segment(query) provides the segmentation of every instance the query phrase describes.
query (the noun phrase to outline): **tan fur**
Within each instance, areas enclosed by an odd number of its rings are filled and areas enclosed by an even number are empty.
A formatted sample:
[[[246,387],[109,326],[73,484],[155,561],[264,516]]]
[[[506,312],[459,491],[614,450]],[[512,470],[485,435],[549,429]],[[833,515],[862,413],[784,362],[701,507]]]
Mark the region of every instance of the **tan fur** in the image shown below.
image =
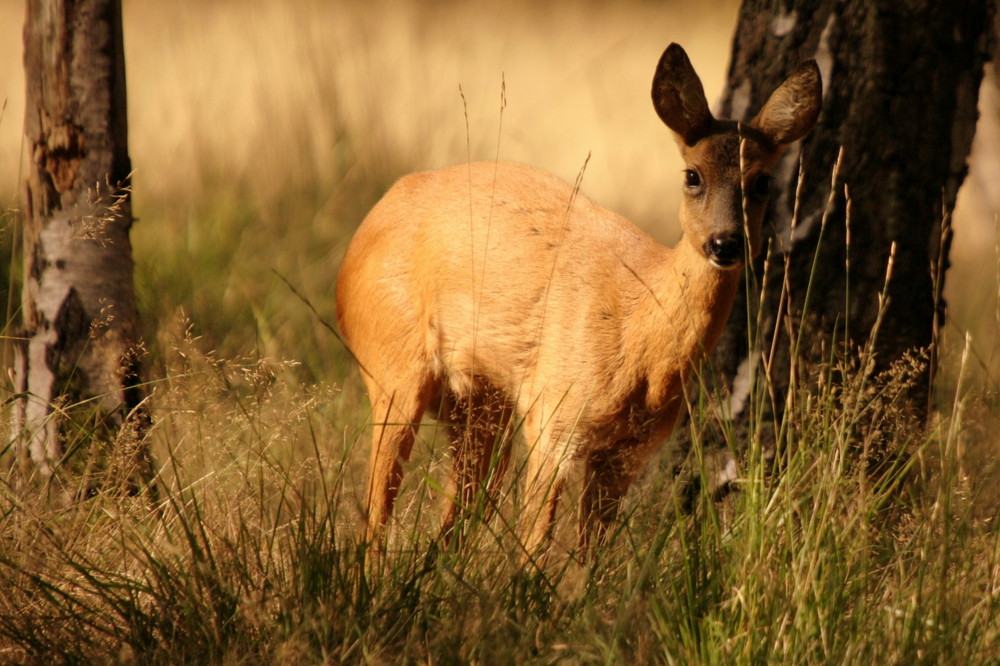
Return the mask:
[[[672,44],[665,52],[653,82],[654,106],[676,135],[688,169],[699,173],[700,188],[687,187],[679,216],[685,234],[676,248],[665,248],[627,220],[600,207],[557,178],[529,166],[499,162],[477,163],[403,177],[372,210],[351,241],[337,280],[337,315],[342,332],[361,366],[372,404],[374,428],[367,502],[367,538],[378,548],[422,414],[427,410],[450,425],[453,456],[452,491],[442,528],[449,535],[460,508],[473,500],[492,467],[491,484],[500,479],[506,467],[511,431],[519,425],[528,446],[526,487],[519,528],[526,550],[532,553],[545,542],[568,464],[581,459],[586,479],[580,515],[580,544],[614,520],[621,497],[672,429],[682,404],[682,390],[694,366],[716,343],[729,317],[743,262],[710,249],[712,240],[744,237],[742,188],[775,165],[784,145],[809,131],[819,111],[819,80],[815,65],[803,67],[768,100],[769,111],[744,128],[711,118],[700,82],[682,49]],[[750,253],[757,253],[766,196],[747,197]],[[745,173],[740,172],[740,131],[749,137],[743,144]],[[771,124],[781,125],[781,134],[763,130]]]

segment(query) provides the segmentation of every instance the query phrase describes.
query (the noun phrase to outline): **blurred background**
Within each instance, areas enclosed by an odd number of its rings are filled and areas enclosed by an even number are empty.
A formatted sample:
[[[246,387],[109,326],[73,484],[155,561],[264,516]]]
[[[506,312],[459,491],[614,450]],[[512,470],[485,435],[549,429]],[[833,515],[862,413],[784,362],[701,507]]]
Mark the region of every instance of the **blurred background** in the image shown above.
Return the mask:
[[[346,243],[367,210],[395,179],[406,172],[493,157],[532,163],[572,182],[589,156],[582,188],[591,198],[624,214],[664,242],[675,243],[680,163],[670,136],[651,108],[649,86],[656,61],[668,42],[680,42],[688,52],[712,101],[721,93],[739,6],[736,0],[685,2],[616,1],[508,2],[257,0],[177,0],[167,3],[124,0],[124,19],[136,225],[133,232],[139,301],[151,341],[187,320],[207,346],[225,357],[252,354],[297,361],[304,380],[341,377],[347,359],[338,342],[283,281],[293,284],[328,322],[334,322],[333,283]],[[972,335],[977,377],[995,388],[1000,364],[996,211],[1000,210],[1000,136],[996,88],[990,86],[983,94],[984,109],[970,178],[960,198],[947,292],[951,306],[945,362],[957,356],[966,330]],[[24,91],[21,49],[24,2],[7,0],[0,9],[0,204],[17,207],[24,166],[22,137]],[[8,256],[17,252],[16,231],[9,217],[1,239]]]

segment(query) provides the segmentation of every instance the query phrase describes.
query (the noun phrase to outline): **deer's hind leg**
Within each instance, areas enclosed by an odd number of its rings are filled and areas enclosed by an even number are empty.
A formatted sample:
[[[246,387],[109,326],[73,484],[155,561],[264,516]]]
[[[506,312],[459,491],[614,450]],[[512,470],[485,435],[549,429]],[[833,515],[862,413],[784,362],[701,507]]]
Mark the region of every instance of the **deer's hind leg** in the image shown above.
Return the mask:
[[[409,459],[418,426],[433,393],[431,377],[413,376],[410,381],[401,381],[394,384],[395,389],[380,385],[366,377],[372,402],[373,430],[366,501],[367,522],[365,539],[377,550],[381,549],[385,537],[384,527],[392,511],[402,480],[404,463]]]
[[[450,393],[442,400],[441,418],[447,422],[451,447],[452,467],[448,485],[447,502],[441,524],[441,535],[447,541],[462,538],[465,518],[478,514],[482,522],[488,521],[496,509],[499,489],[508,468],[513,424],[511,419],[513,411],[502,392],[491,387],[476,387],[468,396],[460,397]]]

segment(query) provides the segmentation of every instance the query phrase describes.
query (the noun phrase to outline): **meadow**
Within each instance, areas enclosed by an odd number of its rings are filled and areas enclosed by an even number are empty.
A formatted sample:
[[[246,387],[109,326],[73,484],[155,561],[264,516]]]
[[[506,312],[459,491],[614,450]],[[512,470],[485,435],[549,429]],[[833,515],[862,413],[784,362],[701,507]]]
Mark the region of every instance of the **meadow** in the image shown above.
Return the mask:
[[[668,42],[684,44],[711,98],[722,89],[738,4],[733,0],[661,5],[643,2],[353,2],[225,0],[154,3],[125,0],[124,12],[134,186],[136,283],[149,347],[149,383],[155,420],[151,445],[162,476],[159,507],[109,489],[70,508],[48,500],[43,485],[24,491],[7,445],[0,470],[0,663],[994,663],[1000,660],[1000,552],[997,429],[1000,424],[1000,272],[996,239],[998,110],[995,90],[988,93],[972,175],[960,202],[946,296],[951,304],[934,415],[926,429],[914,430],[895,403],[899,382],[872,382],[869,357],[837,358],[813,370],[781,427],[789,444],[781,475],[771,474],[756,437],[728,444],[747,452],[738,494],[684,510],[666,458],[631,492],[622,526],[599,556],[581,565],[569,553],[573,516],[565,509],[552,564],[525,568],[513,541],[509,508],[487,523],[471,515],[463,548],[450,549],[434,540],[447,445],[433,427],[424,428],[401,494],[389,557],[372,571],[359,546],[369,414],[358,371],[334,334],[333,284],[346,244],[363,215],[393,181],[405,172],[494,157],[535,164],[572,181],[589,156],[582,190],[667,242],[676,242],[679,159],[648,98],[653,65]],[[23,95],[20,49],[21,3],[0,4],[0,194],[11,283],[17,288],[17,197],[25,163],[20,142]],[[692,439],[720,417],[711,395],[691,393]],[[15,327],[17,299],[7,295],[7,331]],[[868,463],[875,448],[884,463],[875,474]],[[767,400],[760,384],[751,400]]]

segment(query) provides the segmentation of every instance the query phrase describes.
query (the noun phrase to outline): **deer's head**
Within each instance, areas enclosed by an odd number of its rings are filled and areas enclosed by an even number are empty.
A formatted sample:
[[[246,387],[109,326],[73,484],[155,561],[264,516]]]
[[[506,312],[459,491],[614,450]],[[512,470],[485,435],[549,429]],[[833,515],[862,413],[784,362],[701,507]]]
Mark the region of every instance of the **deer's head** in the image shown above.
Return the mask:
[[[758,115],[748,123],[715,119],[711,114],[702,84],[683,49],[672,43],[662,55],[654,75],[652,97],[657,114],[673,132],[685,163],[680,221],[687,241],[692,243],[720,270],[742,266],[747,240],[751,257],[760,251],[762,221],[771,190],[771,171],[788,145],[805,136],[815,124],[820,111],[822,90],[818,66],[811,60],[803,63],[772,94]]]

